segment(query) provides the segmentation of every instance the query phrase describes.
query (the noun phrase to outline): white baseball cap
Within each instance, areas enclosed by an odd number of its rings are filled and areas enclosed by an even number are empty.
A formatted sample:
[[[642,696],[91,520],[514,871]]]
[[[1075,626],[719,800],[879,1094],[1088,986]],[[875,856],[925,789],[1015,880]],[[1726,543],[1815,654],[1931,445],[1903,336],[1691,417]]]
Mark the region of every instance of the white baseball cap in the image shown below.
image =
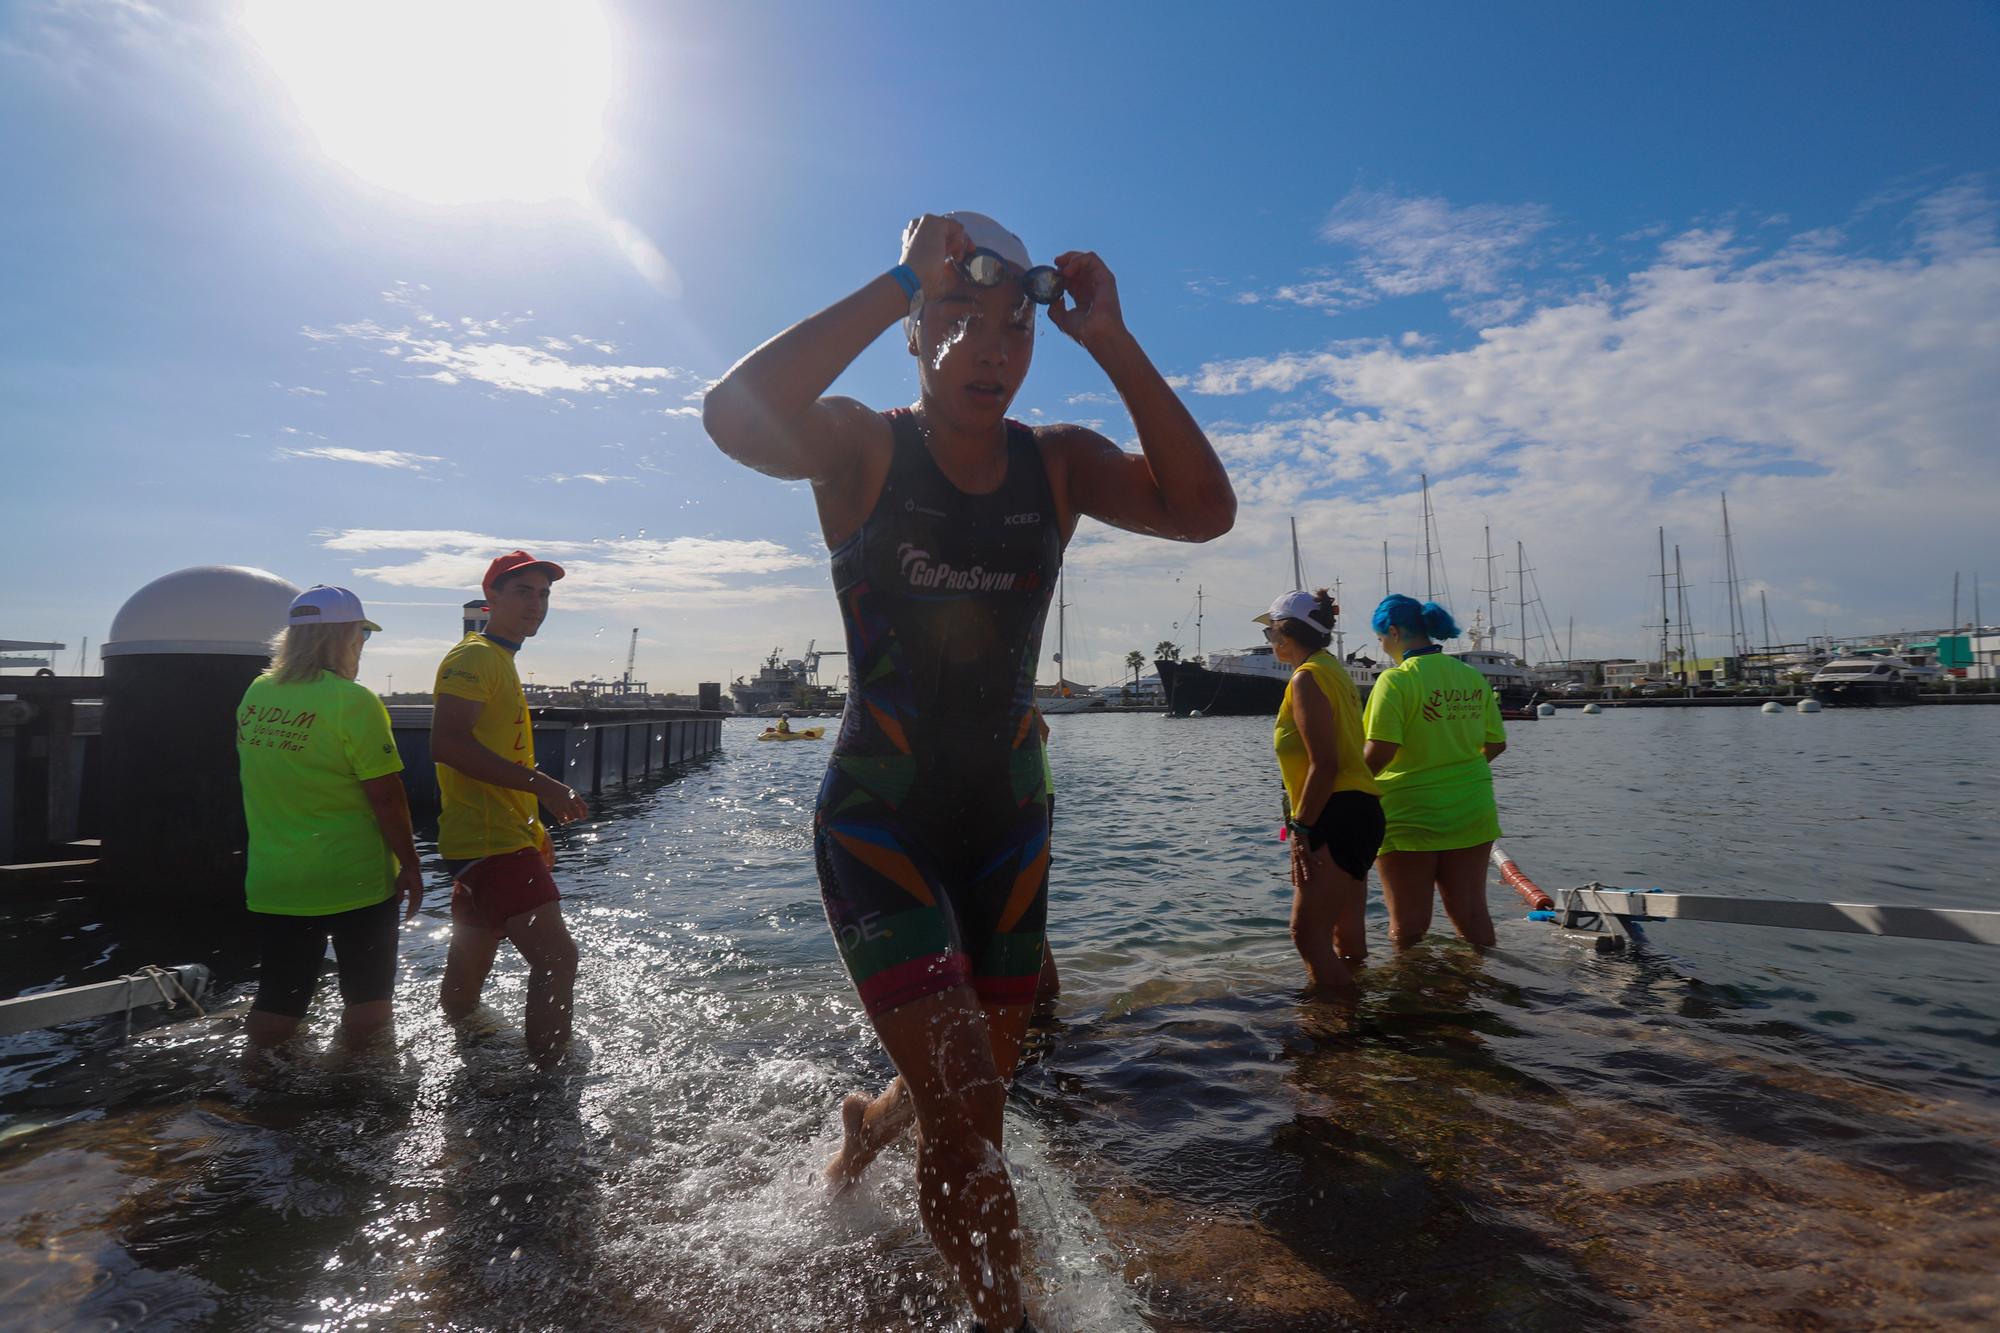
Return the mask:
[[[380,632],[381,627],[368,619],[356,594],[344,588],[326,585],[314,585],[292,601],[288,615],[289,625],[358,623],[371,632]]]
[[[1334,627],[1330,620],[1322,620],[1322,608],[1316,594],[1305,590],[1296,590],[1285,593],[1273,601],[1268,611],[1253,618],[1255,622],[1269,625],[1288,619],[1304,621],[1325,633],[1331,634]]]

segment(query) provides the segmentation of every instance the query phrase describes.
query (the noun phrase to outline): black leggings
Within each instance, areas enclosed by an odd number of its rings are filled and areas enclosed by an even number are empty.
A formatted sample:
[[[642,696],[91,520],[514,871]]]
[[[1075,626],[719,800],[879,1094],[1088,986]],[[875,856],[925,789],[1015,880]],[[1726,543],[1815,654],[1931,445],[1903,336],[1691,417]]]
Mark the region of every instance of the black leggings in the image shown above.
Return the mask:
[[[295,1019],[304,1018],[317,987],[329,937],[333,944],[343,1002],[349,1006],[392,998],[397,960],[397,896],[393,896],[376,905],[328,915],[300,916],[252,912],[261,950],[260,985],[252,1009]]]

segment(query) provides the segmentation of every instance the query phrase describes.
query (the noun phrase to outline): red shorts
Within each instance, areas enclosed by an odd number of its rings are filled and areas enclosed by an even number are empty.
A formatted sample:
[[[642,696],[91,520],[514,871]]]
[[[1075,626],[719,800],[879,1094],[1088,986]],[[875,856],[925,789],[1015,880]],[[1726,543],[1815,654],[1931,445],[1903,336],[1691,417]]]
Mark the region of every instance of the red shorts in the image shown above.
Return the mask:
[[[539,849],[526,848],[469,861],[446,861],[454,877],[452,908],[454,916],[467,915],[475,925],[497,932],[504,932],[510,919],[560,900],[555,880]]]

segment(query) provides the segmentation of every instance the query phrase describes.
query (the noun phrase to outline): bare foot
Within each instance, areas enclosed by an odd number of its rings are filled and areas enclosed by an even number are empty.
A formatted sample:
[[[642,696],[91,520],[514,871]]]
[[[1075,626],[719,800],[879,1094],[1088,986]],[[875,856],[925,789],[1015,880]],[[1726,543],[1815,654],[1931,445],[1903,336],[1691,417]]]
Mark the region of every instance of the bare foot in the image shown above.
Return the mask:
[[[867,1144],[865,1137],[865,1116],[873,1101],[865,1093],[852,1092],[841,1103],[843,1138],[841,1148],[825,1168],[823,1173],[829,1193],[836,1197],[855,1184],[880,1149]]]

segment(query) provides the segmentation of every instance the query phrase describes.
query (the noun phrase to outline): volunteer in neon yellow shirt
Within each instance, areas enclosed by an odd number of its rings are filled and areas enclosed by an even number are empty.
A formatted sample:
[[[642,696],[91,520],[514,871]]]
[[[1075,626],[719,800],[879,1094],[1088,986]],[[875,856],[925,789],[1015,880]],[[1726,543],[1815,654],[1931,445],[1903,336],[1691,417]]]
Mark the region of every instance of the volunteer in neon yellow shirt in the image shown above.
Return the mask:
[[[518,550],[494,559],[483,582],[490,618],[484,630],[466,635],[443,659],[436,678],[431,742],[441,796],[439,852],[453,878],[452,933],[439,1001],[448,1019],[460,1022],[475,1009],[501,940],[512,942],[530,967],[525,1022],[529,1053],[544,1068],[559,1060],[569,1044],[577,950],[562,915],[552,870],[553,848],[538,813],[538,802],[564,823],[587,816],[586,805],[571,788],[535,769],[533,726],[513,660],[527,638],[536,634],[546,616],[552,582],[565,576],[561,567]]]
[[[1349,992],[1355,987],[1351,971],[1366,959],[1365,918],[1367,872],[1382,841],[1384,819],[1376,780],[1364,762],[1361,712],[1356,690],[1346,668],[1327,651],[1339,611],[1327,589],[1291,591],[1276,599],[1259,621],[1278,661],[1294,669],[1275,719],[1273,743],[1285,790],[1286,834],[1291,846],[1291,934],[1314,988]]]
[[[1500,834],[1489,763],[1507,748],[1497,698],[1483,674],[1444,651],[1437,641],[1458,636],[1458,627],[1446,608],[1396,593],[1379,603],[1371,622],[1384,650],[1397,664],[1376,677],[1369,696],[1365,720],[1367,766],[1378,775],[1387,827],[1379,860],[1392,940],[1399,949],[1411,947],[1425,935],[1431,922],[1433,889],[1460,936],[1476,946],[1492,946],[1496,937],[1484,894],[1490,845]]]
[[[294,599],[271,669],[251,683],[238,706],[236,737],[248,835],[245,896],[260,942],[259,988],[245,1027],[252,1055],[293,1038],[311,1003],[329,941],[333,944],[345,1008],[339,1033],[344,1044],[356,1045],[385,1028],[391,1018],[397,953],[398,899],[412,917],[421,902],[422,883],[398,756],[386,710],[377,695],[354,680],[365,639],[376,629],[353,592],[318,585]]]

